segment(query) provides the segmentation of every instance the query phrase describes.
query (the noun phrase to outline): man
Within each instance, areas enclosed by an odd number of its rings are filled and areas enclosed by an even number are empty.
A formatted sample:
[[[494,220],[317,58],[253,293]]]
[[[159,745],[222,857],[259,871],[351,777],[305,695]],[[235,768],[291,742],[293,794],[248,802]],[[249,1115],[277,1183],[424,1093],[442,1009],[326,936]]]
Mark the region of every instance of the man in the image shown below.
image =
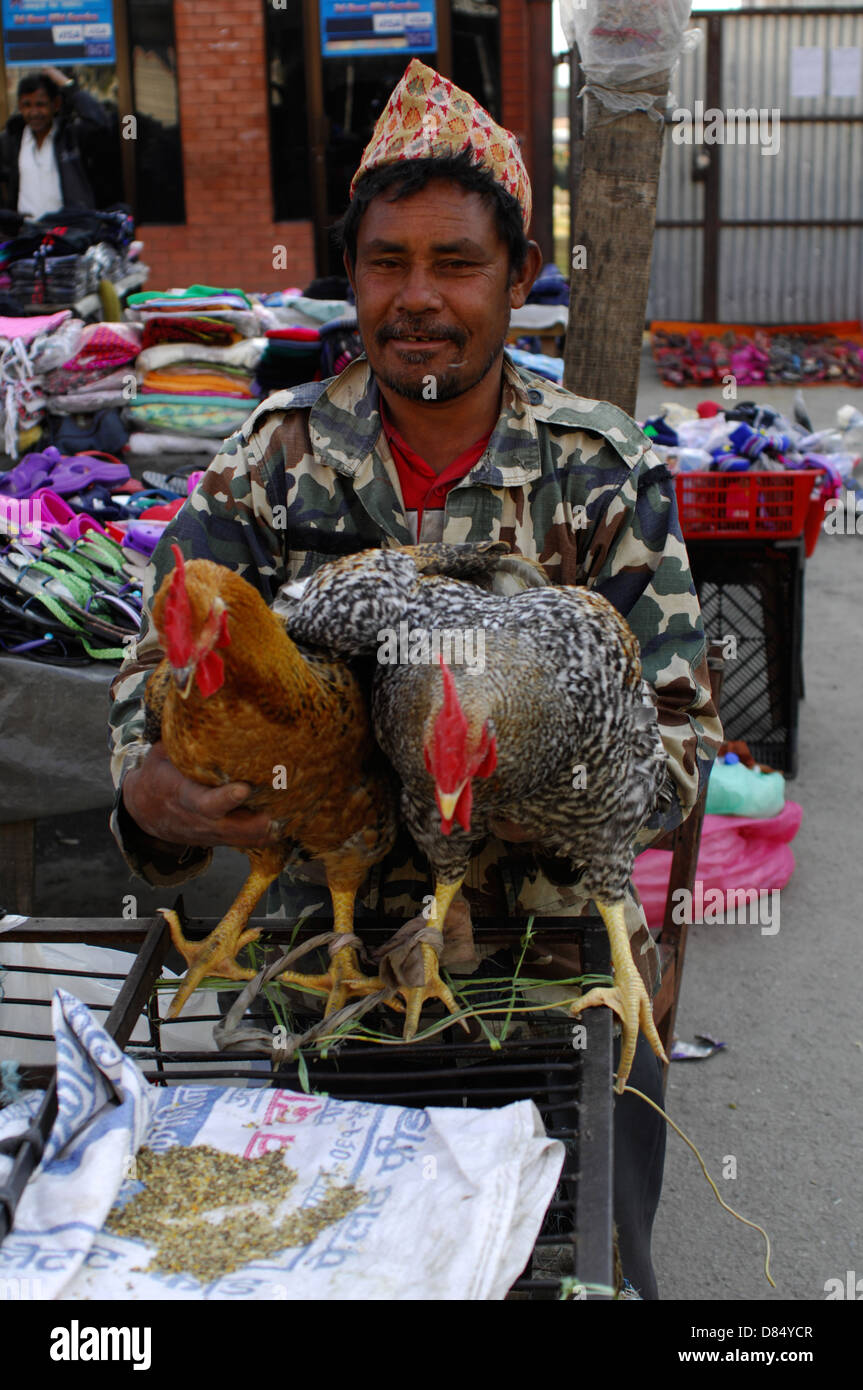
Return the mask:
[[[35,219],[63,208],[95,208],[96,202],[85,164],[88,144],[95,133],[109,129],[109,117],[101,103],[87,93],[77,89],[74,81],[55,68],[47,67],[41,73],[24,77],[18,85],[18,113],[10,119],[0,139],[0,183],[3,189],[3,205]]]
[[[169,544],[176,541],[187,557],[209,556],[242,572],[270,602],[285,579],[303,578],[332,555],[437,538],[449,542],[501,540],[546,565],[553,581],[594,586],[623,610],[641,641],[645,673],[657,691],[659,721],[674,778],[674,806],[644,842],[691,810],[720,736],[709,693],[703,634],[668,475],[633,422],[616,407],[579,398],[513,367],[503,353],[510,311],[524,303],[542,258],[525,233],[530,214],[530,188],[516,141],[468,96],[414,59],[382,115],[352,186],[352,201],[343,222],[346,269],[356,294],[359,327],[366,352],[337,378],[272,395],[225,445],[154,555],[149,595],[172,565]],[[267,841],[266,818],[238,810],[249,788],[206,789],[186,780],[143,736],[142,692],[149,672],[162,655],[148,626],[113,686],[114,774],[120,788],[112,825],[130,866],[154,883],[178,882],[206,866],[212,845],[249,846]],[[661,1182],[664,1128],[642,1104],[625,1095],[616,1101],[616,1216],[624,1271],[646,1297],[656,1297],[648,1240]],[[477,915],[580,914],[590,905],[559,863],[539,861],[520,841],[519,827],[504,823],[473,862],[462,892]],[[369,908],[410,917],[428,890],[427,874],[398,847],[373,874],[364,900]],[[632,894],[627,912],[635,957],[649,990],[656,987],[655,949]],[[632,1075],[634,1085],[659,1095],[659,1065],[641,1038]],[[284,887],[283,902],[296,912],[299,891]]]

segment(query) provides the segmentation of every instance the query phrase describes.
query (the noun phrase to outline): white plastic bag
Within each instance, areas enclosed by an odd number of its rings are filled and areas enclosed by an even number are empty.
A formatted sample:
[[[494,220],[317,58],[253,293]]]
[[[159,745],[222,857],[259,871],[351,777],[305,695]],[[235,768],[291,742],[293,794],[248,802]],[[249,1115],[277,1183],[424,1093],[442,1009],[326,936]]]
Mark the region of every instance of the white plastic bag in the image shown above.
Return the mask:
[[[614,86],[644,79],[673,68],[682,52],[692,50],[700,40],[701,30],[686,30],[691,8],[691,0],[560,0],[562,28],[570,44],[577,44],[582,65],[589,85]]]
[[[75,355],[80,345],[85,325],[82,319],[71,318],[53,332],[42,334],[36,339],[31,350],[31,360],[34,374],[43,374],[58,368]]]

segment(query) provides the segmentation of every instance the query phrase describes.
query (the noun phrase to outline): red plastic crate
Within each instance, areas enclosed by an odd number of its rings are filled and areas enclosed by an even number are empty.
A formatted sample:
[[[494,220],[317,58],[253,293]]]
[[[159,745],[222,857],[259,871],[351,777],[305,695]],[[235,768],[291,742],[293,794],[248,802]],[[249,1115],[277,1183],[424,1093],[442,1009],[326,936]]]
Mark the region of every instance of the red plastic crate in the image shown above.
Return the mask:
[[[677,475],[675,481],[682,530],[685,537],[760,537],[773,539],[797,537],[804,533],[812,495],[820,476],[819,469],[790,471],[721,473],[705,472],[690,472]]]

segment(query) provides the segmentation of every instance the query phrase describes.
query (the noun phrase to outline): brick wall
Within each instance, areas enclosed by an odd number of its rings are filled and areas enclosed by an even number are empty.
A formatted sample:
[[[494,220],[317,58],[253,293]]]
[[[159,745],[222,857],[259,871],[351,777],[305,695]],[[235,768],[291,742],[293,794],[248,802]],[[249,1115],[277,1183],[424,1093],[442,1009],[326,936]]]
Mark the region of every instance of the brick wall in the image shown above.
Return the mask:
[[[500,41],[501,63],[502,124],[515,133],[520,142],[529,173],[531,148],[529,33],[527,10],[528,0],[500,0]]]
[[[254,0],[175,0],[174,7],[187,224],[178,226],[141,225],[140,234],[145,243],[144,259],[152,271],[148,288],[156,289],[196,282],[266,290],[306,284],[315,275],[313,230],[311,222],[273,223],[263,4]],[[502,122],[518,136],[530,172],[531,140],[528,0],[501,0]],[[273,270],[273,246],[286,247],[286,269]]]
[[[307,284],[315,274],[312,225],[308,222],[273,223],[263,4],[256,0],[177,0],[174,7],[187,224],[176,226],[141,225],[140,235],[145,244],[144,259],[152,270],[148,288],[156,289],[196,282],[264,290]],[[273,246],[286,247],[286,269],[273,270]]]

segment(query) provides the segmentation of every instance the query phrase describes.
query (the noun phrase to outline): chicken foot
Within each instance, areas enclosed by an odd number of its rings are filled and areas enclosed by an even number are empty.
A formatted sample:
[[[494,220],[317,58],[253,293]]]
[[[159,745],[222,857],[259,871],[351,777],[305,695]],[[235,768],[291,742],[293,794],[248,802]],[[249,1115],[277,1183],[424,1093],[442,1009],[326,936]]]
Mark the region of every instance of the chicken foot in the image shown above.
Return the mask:
[[[260,929],[245,929],[255,905],[269,886],[279,876],[285,858],[281,851],[277,854],[263,853],[251,858],[251,873],[228,912],[211,934],[202,942],[189,941],[184,935],[177,913],[168,909],[158,909],[168,924],[174,946],[185,959],[189,968],[170,1006],[168,1017],[172,1019],[178,1016],[188,998],[206,976],[216,976],[236,981],[252,979],[257,972],[237,965],[236,957],[240,950],[260,937]]]
[[[664,1063],[668,1062],[654,1022],[651,1003],[640,974],[634,962],[625,923],[623,902],[605,903],[597,900],[596,904],[608,931],[611,948],[614,978],[614,987],[594,987],[570,1008],[571,1015],[576,1016],[585,1009],[598,1005],[606,1005],[620,1018],[622,1026],[621,1050],[615,1088],[617,1094],[622,1094],[632,1066],[640,1027],[655,1053]]]
[[[328,972],[316,975],[287,971],[276,977],[279,982],[296,988],[316,991],[329,990],[324,1016],[328,1017],[346,1004],[352,995],[363,996],[386,988],[382,980],[363,975],[355,949],[351,946],[344,946],[332,951]],[[330,888],[334,916],[333,931],[353,937],[354,906],[357,888],[341,890]]]
[[[458,1006],[449,988],[440,978],[438,956],[433,947],[424,942],[420,944],[424,970],[424,984],[417,987],[400,986],[399,991],[405,998],[406,1015],[403,1033],[403,1041],[412,1041],[418,1028],[423,1004],[430,998],[439,998],[451,1014],[458,1013]],[[450,884],[436,883],[433,903],[429,912],[429,924],[440,928],[442,932],[446,916],[453,899],[461,886],[462,879]],[[469,1032],[467,1024],[461,1019],[463,1028]]]

